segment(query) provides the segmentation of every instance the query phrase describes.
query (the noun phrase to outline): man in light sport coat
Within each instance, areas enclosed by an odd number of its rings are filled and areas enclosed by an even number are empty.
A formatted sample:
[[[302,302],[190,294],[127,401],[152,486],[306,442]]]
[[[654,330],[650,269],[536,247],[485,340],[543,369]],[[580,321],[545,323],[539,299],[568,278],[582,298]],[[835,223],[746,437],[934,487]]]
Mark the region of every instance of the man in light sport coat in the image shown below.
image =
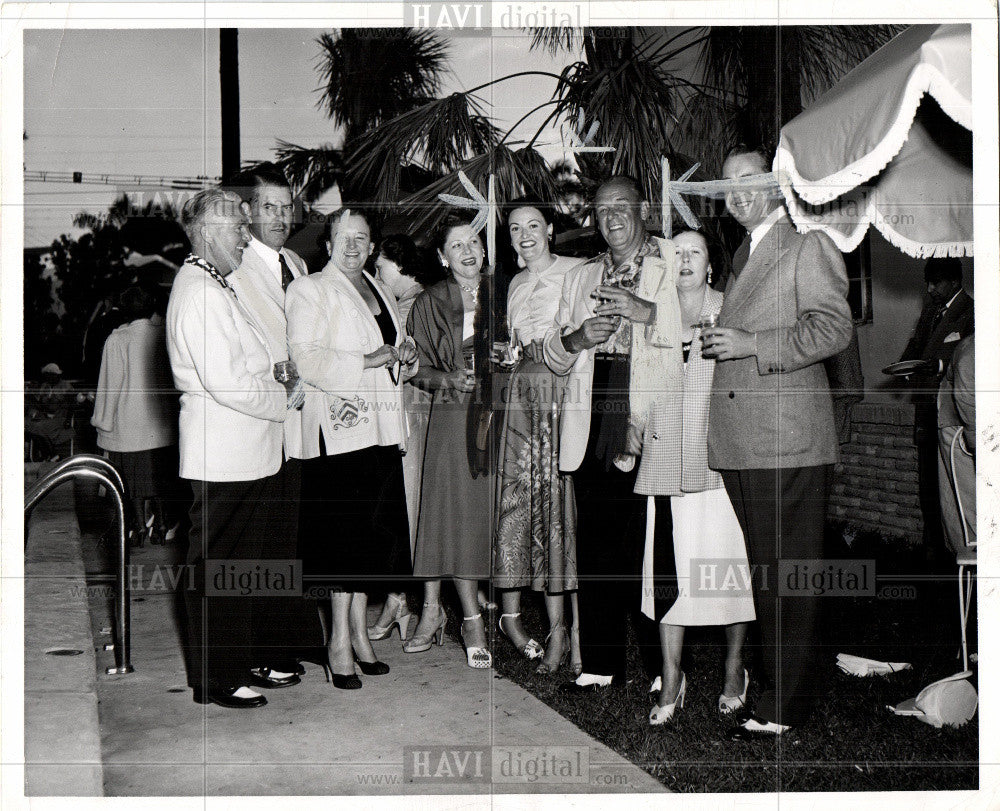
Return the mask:
[[[263,706],[267,699],[249,687],[275,687],[251,669],[272,665],[262,659],[253,621],[253,592],[276,590],[278,578],[290,588],[284,565],[271,576],[264,553],[267,540],[288,517],[281,495],[282,426],[287,414],[303,401],[300,388],[275,381],[266,338],[227,280],[238,265],[249,237],[239,195],[213,188],[195,195],[183,208],[180,218],[193,250],[179,270],[172,287],[166,315],[167,347],[176,388],[182,393],[179,423],[180,478],[191,480],[193,494],[187,563],[193,569],[194,588],[185,591],[190,656],[188,678],[196,702],[240,709]]]
[[[814,571],[825,567],[822,555],[829,481],[839,448],[824,360],[847,347],[853,329],[847,297],[848,284],[843,259],[831,240],[821,232],[797,233],[777,196],[762,189],[733,191],[726,196],[727,209],[747,230],[748,238],[737,252],[717,327],[703,331],[704,351],[717,359],[711,399],[708,440],[709,467],[720,471],[745,535],[751,565],[755,568],[754,591],[767,683],[753,715],[729,732],[731,738],[741,740],[778,735],[805,721],[811,705],[812,677],[819,653],[814,639],[819,597],[788,589],[785,567],[800,559]],[[727,180],[767,174],[767,160],[760,151],[743,148],[731,152],[722,169]]]
[[[290,234],[293,216],[292,193],[286,178],[277,166],[265,163],[240,173],[228,186],[242,198],[244,212],[249,219],[250,241],[229,281],[246,309],[253,315],[267,342],[270,356],[275,362],[289,359],[285,310],[285,290],[292,281],[308,273],[305,261],[284,246]],[[257,671],[261,686],[280,687],[296,683],[305,670],[297,659],[322,643],[323,636],[315,603],[302,597],[262,595],[254,605],[254,620],[264,651],[263,660],[270,663],[271,672]],[[274,528],[264,551],[265,557],[275,560],[294,560],[297,554],[298,519],[302,485],[301,476],[302,410],[290,410],[283,425],[283,462],[279,471],[280,497],[285,503],[286,519]]]
[[[639,616],[642,553],[646,522],[646,497],[635,493],[637,472],[641,478],[648,464],[642,438],[655,407],[678,396],[683,384],[683,363],[674,248],[672,243],[649,236],[644,223],[649,207],[634,179],[616,176],[602,185],[596,193],[594,208],[598,228],[610,250],[568,271],[554,328],[544,337],[544,360],[556,375],[567,376],[561,416],[559,464],[562,471],[572,472],[577,503],[577,561],[579,580],[580,634],[583,674],[560,688],[567,692],[594,690],[625,681],[626,620],[629,613],[637,615],[644,666],[651,676],[661,669],[656,623]],[[658,494],[655,539],[671,539],[672,531],[668,493]],[[662,553],[654,559],[672,563],[672,554]],[[638,472],[635,468],[636,457],[642,454]],[[655,450],[670,455],[667,446]]]

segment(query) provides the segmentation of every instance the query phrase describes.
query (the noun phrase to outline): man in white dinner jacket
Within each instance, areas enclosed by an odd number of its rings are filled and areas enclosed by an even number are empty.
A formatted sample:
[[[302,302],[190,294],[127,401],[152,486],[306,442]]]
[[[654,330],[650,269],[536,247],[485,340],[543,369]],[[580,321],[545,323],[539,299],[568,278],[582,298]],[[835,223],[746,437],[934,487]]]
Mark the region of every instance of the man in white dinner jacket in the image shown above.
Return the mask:
[[[265,163],[243,172],[226,185],[242,197],[244,213],[249,217],[250,242],[229,282],[264,334],[272,362],[288,360],[285,310],[285,291],[292,281],[308,273],[305,261],[284,246],[290,234],[294,210],[291,189],[284,174],[275,164]],[[256,654],[261,663],[256,675],[265,679],[273,676],[263,670],[268,666],[279,673],[305,674],[298,658],[322,644],[322,632],[315,604],[297,597],[264,595],[254,605],[255,632],[261,645]],[[284,457],[279,475],[283,478],[282,489],[289,497],[286,504],[287,520],[268,537],[264,553],[271,560],[291,560],[297,558],[298,519],[301,496],[301,476],[302,410],[290,410],[285,420],[283,437]]]
[[[260,707],[268,702],[250,686],[272,686],[282,675],[271,673],[265,681],[251,671],[260,664],[255,658],[251,594],[287,587],[285,571],[269,571],[264,552],[266,539],[287,520],[287,498],[281,489],[282,433],[286,413],[301,402],[300,388],[275,381],[265,335],[226,279],[238,265],[249,236],[239,196],[213,188],[195,195],[183,208],[180,219],[193,248],[174,280],[167,311],[167,346],[176,388],[182,393],[179,426],[180,477],[191,481],[194,498],[187,562],[193,571],[192,586],[185,593],[189,644],[188,679],[196,702],[235,708]],[[294,674],[282,674],[289,684],[299,680]]]

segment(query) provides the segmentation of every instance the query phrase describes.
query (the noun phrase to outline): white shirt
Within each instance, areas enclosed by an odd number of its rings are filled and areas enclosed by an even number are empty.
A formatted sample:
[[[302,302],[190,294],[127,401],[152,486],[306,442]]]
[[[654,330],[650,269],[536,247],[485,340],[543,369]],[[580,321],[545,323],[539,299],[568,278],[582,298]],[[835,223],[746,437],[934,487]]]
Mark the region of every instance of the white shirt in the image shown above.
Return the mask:
[[[752,255],[753,251],[766,235],[774,224],[784,215],[784,206],[778,206],[775,210],[770,213],[763,221],[750,231],[750,249],[749,254]]]
[[[541,340],[555,324],[564,281],[567,272],[581,261],[575,258],[555,256],[555,261],[548,267],[540,271],[522,270],[512,279],[508,293],[508,317],[512,342],[528,343],[536,339]]]
[[[280,252],[275,250],[252,235],[247,249],[255,251],[262,260],[277,282],[280,287],[281,284],[281,270],[279,256]],[[285,260],[291,270],[293,265],[286,254]]]
[[[467,340],[475,335],[475,331],[474,327],[476,314],[475,310],[468,310],[464,312],[463,319],[463,328],[462,337],[463,341]]]

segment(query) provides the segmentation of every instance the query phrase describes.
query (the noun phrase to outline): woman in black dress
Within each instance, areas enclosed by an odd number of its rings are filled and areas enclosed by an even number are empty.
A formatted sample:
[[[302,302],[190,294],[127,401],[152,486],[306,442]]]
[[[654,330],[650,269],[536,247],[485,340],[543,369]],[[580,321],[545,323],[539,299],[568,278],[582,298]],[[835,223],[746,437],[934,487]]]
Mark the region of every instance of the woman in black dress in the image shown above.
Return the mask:
[[[405,335],[393,295],[364,270],[373,246],[369,221],[361,211],[345,209],[328,217],[327,232],[331,259],[322,272],[295,279],[286,290],[289,354],[307,388],[302,424],[303,485],[300,520],[300,548],[307,593],[330,592],[332,613],[327,646],[336,688],[360,689],[355,662],[367,676],[388,673],[388,666],[377,661],[367,634],[367,590],[399,589],[401,579],[410,574],[409,534],[403,483],[400,447],[406,438],[401,384],[416,372],[416,348]]]

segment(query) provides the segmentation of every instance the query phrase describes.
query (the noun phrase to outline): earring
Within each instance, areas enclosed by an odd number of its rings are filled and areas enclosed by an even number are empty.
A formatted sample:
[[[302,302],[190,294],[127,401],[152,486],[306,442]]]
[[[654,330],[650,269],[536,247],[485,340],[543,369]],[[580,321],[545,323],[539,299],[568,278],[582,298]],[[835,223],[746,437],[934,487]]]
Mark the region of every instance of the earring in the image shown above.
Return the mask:
[[[713,279],[712,270],[711,266],[709,266],[707,276],[707,284],[711,284]]]

